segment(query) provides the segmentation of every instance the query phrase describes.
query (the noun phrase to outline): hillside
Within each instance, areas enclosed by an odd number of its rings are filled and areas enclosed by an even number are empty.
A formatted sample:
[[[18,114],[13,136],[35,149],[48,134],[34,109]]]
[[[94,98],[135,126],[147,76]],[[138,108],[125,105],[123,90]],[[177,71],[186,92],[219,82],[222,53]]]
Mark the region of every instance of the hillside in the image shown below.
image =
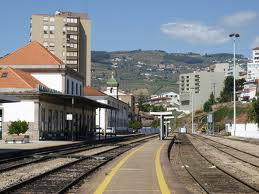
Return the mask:
[[[106,82],[110,77],[113,70],[120,84],[120,88],[134,93],[137,95],[141,94],[150,95],[156,92],[159,93],[166,91],[173,91],[178,92],[178,87],[177,82],[179,74],[191,72],[197,70],[206,70],[211,64],[226,62],[232,62],[233,55],[227,53],[209,54],[201,55],[197,53],[169,53],[159,50],[135,50],[131,51],[117,51],[113,52],[99,51],[92,51],[92,61],[93,81],[93,85],[98,88],[104,87]],[[241,55],[237,55],[237,62],[241,64],[246,64],[248,60]]]

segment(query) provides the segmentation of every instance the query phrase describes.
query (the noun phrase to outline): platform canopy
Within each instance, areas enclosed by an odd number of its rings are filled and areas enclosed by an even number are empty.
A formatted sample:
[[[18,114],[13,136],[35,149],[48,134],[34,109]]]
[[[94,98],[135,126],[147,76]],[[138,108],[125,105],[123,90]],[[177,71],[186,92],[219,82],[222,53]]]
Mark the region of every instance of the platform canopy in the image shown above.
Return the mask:
[[[13,96],[7,95],[0,95],[0,103],[8,103],[19,102],[20,101],[19,98]]]
[[[174,119],[176,117],[172,116],[164,116],[165,121],[166,120],[170,119]],[[159,118],[161,117],[160,115]]]
[[[160,116],[172,116],[172,112],[150,112],[151,115]]]

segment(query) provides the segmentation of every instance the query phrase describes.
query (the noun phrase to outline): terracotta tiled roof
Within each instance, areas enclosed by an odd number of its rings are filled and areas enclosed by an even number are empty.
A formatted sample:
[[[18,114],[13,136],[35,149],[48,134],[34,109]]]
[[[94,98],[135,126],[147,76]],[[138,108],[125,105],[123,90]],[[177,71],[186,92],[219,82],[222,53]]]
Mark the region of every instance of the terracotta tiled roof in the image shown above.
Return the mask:
[[[38,85],[45,85],[35,78],[29,73],[16,69],[14,69],[10,67],[7,67],[1,70],[0,71],[0,88],[28,88],[33,89],[37,88]]]
[[[86,86],[85,88],[84,86],[84,92],[85,96],[108,96],[106,94],[90,86]]]
[[[0,65],[55,65],[64,64],[58,57],[54,55],[43,46],[39,43],[35,41],[33,41],[24,47],[19,49],[12,53],[0,59]]]

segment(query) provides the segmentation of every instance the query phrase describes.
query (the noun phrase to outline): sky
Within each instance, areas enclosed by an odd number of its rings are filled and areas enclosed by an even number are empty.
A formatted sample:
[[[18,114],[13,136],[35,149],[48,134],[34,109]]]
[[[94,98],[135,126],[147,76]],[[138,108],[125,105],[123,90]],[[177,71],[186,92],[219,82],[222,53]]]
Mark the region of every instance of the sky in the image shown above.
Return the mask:
[[[203,54],[208,53],[220,53],[225,52],[229,53],[233,52],[233,42],[228,36],[232,32],[240,33],[240,37],[237,41],[237,52],[251,58],[251,49],[256,46],[259,46],[259,0],[156,0],[1,0],[0,13],[1,20],[0,39],[0,57],[25,45],[29,42],[30,16],[37,13],[46,13],[51,14],[58,10],[63,11],[81,12],[88,13],[91,19],[92,25],[92,50],[105,51],[132,50],[138,49],[147,50],[164,50],[168,52],[195,52]]]

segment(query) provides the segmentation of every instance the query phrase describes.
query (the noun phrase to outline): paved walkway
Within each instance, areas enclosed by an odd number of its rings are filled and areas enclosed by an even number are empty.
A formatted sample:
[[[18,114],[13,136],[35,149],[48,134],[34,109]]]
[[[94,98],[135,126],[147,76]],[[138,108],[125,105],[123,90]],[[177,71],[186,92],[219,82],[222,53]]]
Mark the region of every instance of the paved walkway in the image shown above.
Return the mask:
[[[99,194],[103,193],[108,194],[147,194],[174,193],[171,192],[164,175],[163,160],[168,157],[165,157],[166,154],[161,154],[161,150],[166,151],[169,141],[162,141],[157,138],[148,142],[143,145],[133,149],[116,159],[91,177],[89,182],[85,183],[81,188],[78,193],[92,193]],[[170,168],[170,165],[166,165],[166,166]]]

